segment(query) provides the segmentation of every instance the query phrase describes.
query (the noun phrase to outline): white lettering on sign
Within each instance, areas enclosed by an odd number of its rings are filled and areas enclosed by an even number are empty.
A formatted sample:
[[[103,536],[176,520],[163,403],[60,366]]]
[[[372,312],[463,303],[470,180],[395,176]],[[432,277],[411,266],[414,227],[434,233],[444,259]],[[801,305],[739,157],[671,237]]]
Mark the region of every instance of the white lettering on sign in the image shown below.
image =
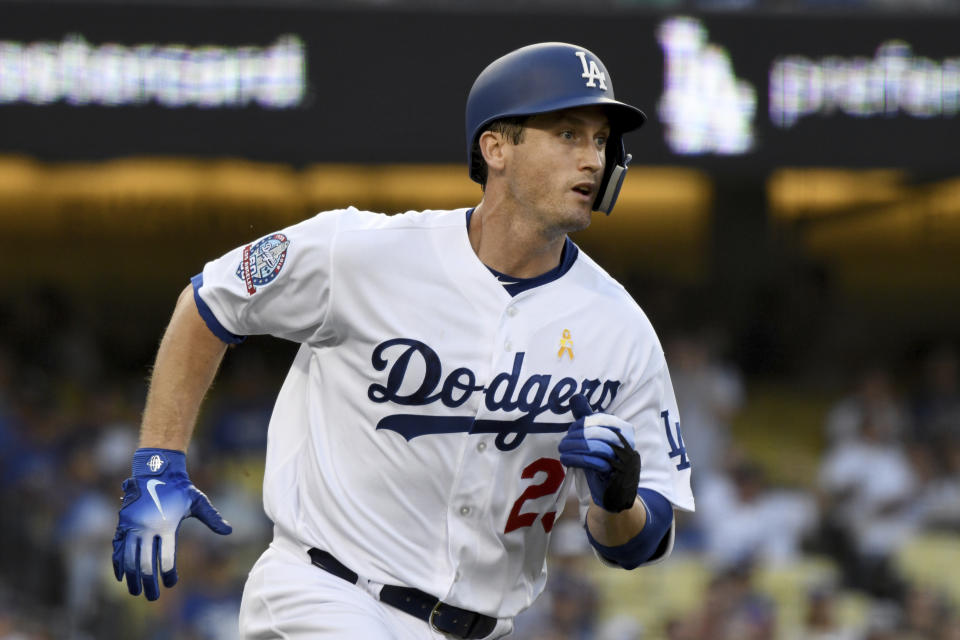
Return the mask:
[[[172,108],[190,106],[209,108],[257,105],[267,108],[289,108],[301,104],[306,92],[306,52],[301,38],[285,34],[269,47],[229,47],[144,44],[129,46],[115,44],[91,45],[81,35],[71,34],[61,42],[33,42],[0,41],[0,104],[21,102],[43,105],[62,101],[72,105],[98,105],[115,106],[153,103]]]
[[[770,72],[770,118],[776,126],[791,128],[802,118],[814,115],[830,115],[839,112],[858,118],[904,115],[917,118],[954,117],[960,110],[960,58],[948,58],[939,63],[928,58],[914,55],[909,44],[898,39],[881,44],[874,58],[830,56],[817,60],[795,55],[775,59]]]
[[[725,49],[707,41],[707,32],[699,20],[688,17],[674,17],[660,24],[657,35],[665,56],[664,91],[658,104],[658,112],[665,126],[666,140],[672,151],[681,154],[741,154],[750,150],[754,141],[754,120],[756,109],[756,91],[750,83],[736,77],[730,57]]]

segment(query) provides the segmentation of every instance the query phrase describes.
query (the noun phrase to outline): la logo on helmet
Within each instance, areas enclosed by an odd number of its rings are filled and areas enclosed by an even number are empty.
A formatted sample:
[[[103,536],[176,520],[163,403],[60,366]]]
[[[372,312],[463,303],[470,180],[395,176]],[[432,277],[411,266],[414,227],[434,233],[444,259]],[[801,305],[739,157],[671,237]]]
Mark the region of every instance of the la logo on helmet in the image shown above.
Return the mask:
[[[588,64],[585,51],[576,51],[575,55],[580,58],[583,70],[581,77],[587,79],[586,87],[598,87],[597,82],[599,82],[599,89],[606,91],[607,89],[605,82],[605,74],[600,69],[596,61],[591,59]]]

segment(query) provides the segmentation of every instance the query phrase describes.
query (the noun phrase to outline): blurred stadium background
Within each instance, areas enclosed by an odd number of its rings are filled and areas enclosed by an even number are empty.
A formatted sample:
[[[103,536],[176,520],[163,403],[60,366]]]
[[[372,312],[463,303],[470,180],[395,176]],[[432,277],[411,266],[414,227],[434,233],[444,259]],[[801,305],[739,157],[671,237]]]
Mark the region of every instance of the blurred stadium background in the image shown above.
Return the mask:
[[[181,584],[153,603],[131,598],[111,574],[109,557],[121,482],[127,475],[153,354],[178,292],[208,258],[318,211],[350,204],[382,211],[469,206],[481,197],[464,167],[463,106],[471,81],[489,59],[540,39],[579,42],[599,54],[611,69],[618,96],[644,108],[652,121],[626,141],[635,158],[616,212],[575,239],[628,287],[658,328],[671,366],[694,470],[698,512],[682,518],[676,552],[668,563],[630,573],[606,570],[593,559],[575,522],[563,519],[555,529],[547,594],[519,620],[514,637],[526,639],[960,639],[960,116],[960,11],[953,0],[313,0],[0,2],[0,232],[4,249],[0,328],[0,639],[233,639],[244,575],[270,538],[259,496],[266,422],[294,346],[256,338],[229,354],[200,421],[190,455],[191,476],[236,527],[225,541],[188,521],[180,534]]]

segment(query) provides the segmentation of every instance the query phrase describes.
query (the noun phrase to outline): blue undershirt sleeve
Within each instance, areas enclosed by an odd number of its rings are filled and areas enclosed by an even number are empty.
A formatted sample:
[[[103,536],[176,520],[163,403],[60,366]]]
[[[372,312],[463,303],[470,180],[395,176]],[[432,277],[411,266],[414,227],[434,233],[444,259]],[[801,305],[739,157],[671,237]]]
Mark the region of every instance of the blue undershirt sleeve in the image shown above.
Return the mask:
[[[603,558],[626,569],[633,569],[654,558],[661,552],[662,544],[670,531],[673,520],[673,508],[670,502],[662,495],[651,489],[639,488],[638,494],[646,509],[647,515],[646,524],[639,534],[624,544],[616,546],[605,546],[594,540],[587,527],[587,535],[591,544]]]

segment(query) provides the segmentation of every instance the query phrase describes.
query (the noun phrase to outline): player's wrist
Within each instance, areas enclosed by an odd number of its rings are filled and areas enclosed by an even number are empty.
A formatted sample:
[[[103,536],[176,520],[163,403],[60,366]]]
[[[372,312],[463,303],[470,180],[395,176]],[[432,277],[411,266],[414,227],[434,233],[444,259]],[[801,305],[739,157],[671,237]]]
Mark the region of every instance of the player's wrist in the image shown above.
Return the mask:
[[[625,500],[623,504],[618,504],[615,508],[594,502],[592,505],[597,514],[601,515],[606,518],[623,519],[627,514],[635,511],[639,512],[643,511],[644,516],[641,521],[645,522],[645,510],[643,510],[642,502],[635,497],[631,503],[627,504]]]
[[[185,452],[177,450],[148,447],[144,447],[136,450],[133,457],[132,466],[132,477],[169,475],[175,473],[186,474]]]
[[[627,569],[632,569],[664,553],[669,553],[669,536],[673,522],[673,506],[663,495],[651,489],[639,488],[633,509],[621,514],[611,514],[592,509],[588,514],[586,532],[589,542],[604,559]]]

